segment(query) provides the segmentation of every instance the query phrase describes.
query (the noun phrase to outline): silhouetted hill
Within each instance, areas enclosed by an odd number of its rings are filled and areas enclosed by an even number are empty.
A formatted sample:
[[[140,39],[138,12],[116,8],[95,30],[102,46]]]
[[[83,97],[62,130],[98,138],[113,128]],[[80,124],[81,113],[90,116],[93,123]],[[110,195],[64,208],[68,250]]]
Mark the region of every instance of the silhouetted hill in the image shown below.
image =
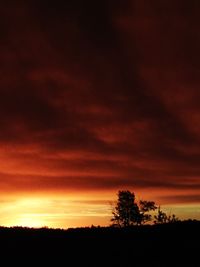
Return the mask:
[[[107,266],[136,267],[147,267],[178,266],[196,267],[200,266],[199,253],[200,225],[200,221],[187,221],[171,224],[167,224],[151,226],[133,227],[125,229],[121,229],[109,227],[104,227],[78,228],[65,230],[44,228],[38,229],[16,227],[10,228],[0,228],[0,243],[1,261],[6,260],[6,264],[1,266],[7,266],[14,263],[18,266],[19,264],[29,266],[33,263],[33,266],[47,266],[52,263],[55,266],[84,266],[103,267]]]

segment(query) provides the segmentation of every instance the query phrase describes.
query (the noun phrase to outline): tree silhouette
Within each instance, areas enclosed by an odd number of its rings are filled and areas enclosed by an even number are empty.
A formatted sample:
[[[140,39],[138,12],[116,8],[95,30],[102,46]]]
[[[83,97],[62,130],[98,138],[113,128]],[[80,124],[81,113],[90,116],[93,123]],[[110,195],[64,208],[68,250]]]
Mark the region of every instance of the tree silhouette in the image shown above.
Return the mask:
[[[140,224],[150,221],[151,221],[152,217],[152,215],[148,213],[157,209],[157,206],[156,206],[154,201],[147,201],[141,200],[139,203],[139,207],[141,220]]]
[[[117,203],[112,213],[113,215],[112,219],[110,220],[114,223],[112,224],[122,227],[127,227],[133,225],[140,225],[146,222],[151,220],[151,216],[149,212],[156,209],[157,208],[154,201],[143,201],[143,200],[139,202],[139,206],[135,201],[135,194],[129,191],[119,191],[118,194],[118,198]]]
[[[126,227],[130,226],[134,224],[138,224],[138,223],[140,220],[140,214],[138,205],[135,202],[135,195],[129,191],[119,191],[118,194],[118,200],[116,206],[112,212],[113,216],[111,220],[116,226],[116,224],[121,227]]]

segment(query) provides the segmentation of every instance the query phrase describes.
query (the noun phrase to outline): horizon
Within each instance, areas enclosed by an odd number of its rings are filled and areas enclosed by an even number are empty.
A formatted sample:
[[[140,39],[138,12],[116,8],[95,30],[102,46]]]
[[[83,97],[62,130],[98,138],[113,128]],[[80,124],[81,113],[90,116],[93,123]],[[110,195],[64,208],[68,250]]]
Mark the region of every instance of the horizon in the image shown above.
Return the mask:
[[[15,202],[11,202],[10,211],[10,216],[7,215],[5,221],[5,214],[1,212],[0,226],[7,227],[24,227],[39,228],[43,227],[64,229],[82,227],[87,227],[96,226],[107,227],[111,225],[112,209],[116,199],[106,200],[96,200],[96,194],[95,197],[95,201],[91,201],[86,199],[82,200],[75,200],[71,197],[70,201],[62,198],[51,201],[51,198],[43,197],[30,199],[26,197],[20,199]],[[181,221],[188,220],[199,220],[197,213],[199,206],[198,204],[186,204],[188,205],[182,204],[161,205],[161,209],[168,215],[175,214]],[[151,213],[153,216],[157,214],[157,210]],[[153,224],[153,217],[151,221],[146,224]],[[136,201],[140,201],[139,200],[136,195]],[[156,203],[158,207],[160,203]],[[152,199],[144,199],[147,200],[154,200]]]
[[[66,231],[93,229],[113,229],[121,231],[128,229],[139,229],[152,227],[159,227],[164,225],[165,226],[171,227],[172,223],[175,227],[178,225],[182,225],[186,224],[190,225],[195,224],[199,224],[200,222],[200,220],[192,219],[185,219],[176,222],[170,223],[169,222],[157,224],[153,223],[153,224],[148,223],[146,224],[137,225],[133,225],[126,227],[118,227],[111,225],[102,226],[100,225],[93,225],[72,227],[65,228],[57,227],[53,228],[55,227],[41,226],[36,227],[30,226],[22,226],[18,225],[8,226],[1,226],[0,224],[0,231],[6,229],[32,230],[40,230],[61,231],[68,232]]]
[[[44,224],[49,227],[104,225],[108,225],[111,214],[109,203],[116,200],[117,191],[127,189],[135,193],[137,199],[152,200],[168,213],[174,213],[181,219],[200,219],[200,92],[199,88],[200,82],[199,67],[200,57],[199,14],[200,2],[196,1],[176,0],[172,3],[156,1],[147,3],[139,0],[63,1],[56,3],[52,1],[29,0],[25,2],[2,3],[0,11],[1,38],[0,111],[0,225],[40,226]]]

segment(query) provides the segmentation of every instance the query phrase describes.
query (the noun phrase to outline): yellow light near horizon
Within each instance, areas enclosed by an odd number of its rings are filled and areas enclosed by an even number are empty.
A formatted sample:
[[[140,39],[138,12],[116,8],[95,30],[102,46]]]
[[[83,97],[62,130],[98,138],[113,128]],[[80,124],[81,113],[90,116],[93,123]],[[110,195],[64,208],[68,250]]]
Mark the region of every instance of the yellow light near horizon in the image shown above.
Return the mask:
[[[110,207],[106,204],[96,202],[92,203],[87,198],[83,197],[78,200],[69,196],[63,196],[55,197],[57,196],[35,197],[26,197],[22,196],[11,201],[4,201],[4,205],[0,209],[0,225],[5,226],[14,226],[31,227],[38,228],[42,227],[57,228],[64,228],[86,226],[91,226],[92,224],[99,225],[105,225],[109,224]]]
[[[36,214],[23,214],[21,215],[15,220],[14,225],[18,226],[27,227],[31,227],[38,228],[46,226],[45,221],[45,220]]]
[[[13,195],[9,199],[8,197],[2,198],[2,203],[0,206],[0,226],[6,226],[11,227],[16,226],[40,228],[40,227],[59,228],[81,227],[94,225],[107,226],[111,224],[110,220],[112,216],[112,208],[109,199],[112,200],[112,194],[93,194],[79,194],[78,199],[76,194],[46,195],[45,196],[39,195]],[[186,218],[196,219],[200,218],[200,204],[183,204],[175,204],[161,205],[161,209],[169,215],[174,213],[181,219],[188,219]]]
[[[37,198],[26,198],[24,199],[20,199],[13,202],[9,203],[5,206],[5,213],[3,214],[7,214],[4,225],[9,226],[13,226],[32,227],[43,227],[47,225],[48,219],[47,221],[48,215],[44,211],[46,207],[46,204],[44,200],[41,200]]]

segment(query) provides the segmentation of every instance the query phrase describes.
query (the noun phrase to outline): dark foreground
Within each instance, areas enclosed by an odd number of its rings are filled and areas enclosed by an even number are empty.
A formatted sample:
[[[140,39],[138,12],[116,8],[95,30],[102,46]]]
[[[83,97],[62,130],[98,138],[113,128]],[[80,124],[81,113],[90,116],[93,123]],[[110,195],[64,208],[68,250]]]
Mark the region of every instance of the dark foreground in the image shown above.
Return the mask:
[[[101,266],[120,267],[150,267],[175,266],[180,267],[184,266],[191,267],[196,267],[200,266],[200,222],[191,221],[173,224],[152,226],[136,227],[128,229],[104,228],[86,228],[63,230],[41,229],[17,228],[0,228],[0,240],[1,262],[5,263],[1,266],[8,266],[11,264],[15,266],[50,266],[79,266],[96,267]]]

